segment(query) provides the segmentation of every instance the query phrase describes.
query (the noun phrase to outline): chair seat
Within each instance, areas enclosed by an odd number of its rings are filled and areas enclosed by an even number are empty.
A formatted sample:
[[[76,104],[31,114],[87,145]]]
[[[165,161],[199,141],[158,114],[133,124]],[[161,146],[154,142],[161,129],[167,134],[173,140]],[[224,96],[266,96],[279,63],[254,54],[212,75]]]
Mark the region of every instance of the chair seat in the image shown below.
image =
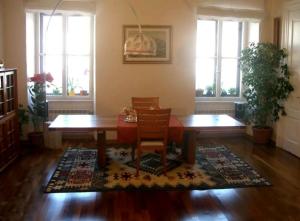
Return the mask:
[[[164,146],[164,143],[161,141],[143,141],[139,144],[142,146]]]

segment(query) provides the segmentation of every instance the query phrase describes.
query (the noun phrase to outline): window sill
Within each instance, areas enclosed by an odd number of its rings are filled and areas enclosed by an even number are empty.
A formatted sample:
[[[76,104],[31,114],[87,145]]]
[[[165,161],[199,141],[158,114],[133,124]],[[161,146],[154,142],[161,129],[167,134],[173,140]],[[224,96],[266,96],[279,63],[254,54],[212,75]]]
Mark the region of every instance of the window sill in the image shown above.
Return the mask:
[[[81,99],[77,98],[79,99],[47,99],[48,103],[55,102],[59,103],[60,102],[93,102],[93,100],[91,99]]]
[[[67,101],[67,102],[71,101],[69,102],[76,101],[93,101],[93,96],[91,95],[87,96],[48,96],[46,97],[49,102],[53,101],[56,102]]]
[[[195,103],[207,103],[205,102],[210,103],[229,103],[245,101],[243,98],[239,97],[224,97],[222,98],[218,97],[220,98],[212,97],[195,97]]]

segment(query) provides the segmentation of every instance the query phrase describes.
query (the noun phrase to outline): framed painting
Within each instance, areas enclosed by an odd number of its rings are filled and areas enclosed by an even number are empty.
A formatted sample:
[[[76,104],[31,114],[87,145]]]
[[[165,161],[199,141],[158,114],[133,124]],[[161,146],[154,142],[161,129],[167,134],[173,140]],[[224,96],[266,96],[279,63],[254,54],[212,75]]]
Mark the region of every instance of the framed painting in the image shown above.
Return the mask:
[[[124,47],[123,50],[123,63],[135,64],[142,63],[148,64],[171,63],[172,61],[171,55],[172,55],[172,26],[150,25],[142,25],[142,32],[146,35],[150,37],[155,41],[157,49],[156,51],[156,55],[124,55]],[[138,33],[138,25],[123,25],[123,46],[127,38],[134,36]]]

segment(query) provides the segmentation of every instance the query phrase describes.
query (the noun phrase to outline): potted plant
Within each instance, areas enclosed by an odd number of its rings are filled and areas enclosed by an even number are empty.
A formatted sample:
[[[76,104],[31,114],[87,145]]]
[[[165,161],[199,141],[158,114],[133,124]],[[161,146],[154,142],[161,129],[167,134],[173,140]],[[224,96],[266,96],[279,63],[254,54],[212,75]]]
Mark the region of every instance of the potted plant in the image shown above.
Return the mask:
[[[228,95],[231,96],[237,96],[237,89],[235,88],[229,88],[228,91]]]
[[[213,86],[207,86],[206,89],[206,94],[205,95],[209,97],[215,96],[214,95],[215,91],[215,87]]]
[[[25,107],[21,104],[19,104],[18,111],[18,120],[20,135],[21,139],[24,135],[23,130],[23,126],[29,122],[29,119],[28,110],[24,108]]]
[[[284,102],[287,98],[289,94],[293,91],[293,87],[289,81],[290,74],[286,62],[287,52],[283,49],[279,49],[276,45],[269,43],[260,43],[256,44],[252,43],[249,47],[242,50],[240,62],[242,72],[244,76],[242,81],[245,88],[243,95],[247,101],[247,118],[250,123],[252,123],[254,142],[264,144],[269,141],[272,134],[272,123],[278,120],[280,114],[285,115],[284,106]]]
[[[30,118],[33,125],[34,131],[28,134],[29,138],[30,141],[33,146],[44,146],[43,131],[43,124],[47,119],[47,112],[46,89],[46,85],[52,82],[53,78],[50,73],[42,73],[40,74],[36,74],[27,81],[29,81],[29,85],[28,89],[29,91],[30,99],[28,107],[30,115]]]
[[[59,87],[55,86],[54,87],[52,93],[52,95],[61,95],[61,89]]]
[[[75,87],[76,89],[75,83],[73,78],[69,78],[71,79],[68,79],[68,95],[71,96],[75,96],[76,95],[75,92]]]
[[[202,97],[204,93],[204,89],[200,89],[202,88],[196,90],[196,97]]]
[[[224,89],[222,89],[221,94],[221,96],[228,96],[227,91]]]

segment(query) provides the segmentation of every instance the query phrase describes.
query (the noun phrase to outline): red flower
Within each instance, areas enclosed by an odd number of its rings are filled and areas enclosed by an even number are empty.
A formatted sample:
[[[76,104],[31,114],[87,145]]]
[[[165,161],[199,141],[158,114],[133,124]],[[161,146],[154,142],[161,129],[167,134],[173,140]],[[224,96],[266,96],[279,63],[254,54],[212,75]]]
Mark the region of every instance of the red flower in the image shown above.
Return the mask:
[[[47,73],[46,75],[46,79],[45,77],[46,81],[47,81],[51,83],[54,79],[52,75],[50,74],[52,73]]]
[[[35,76],[35,82],[37,83],[41,83],[41,84],[45,83],[45,79],[44,74],[35,74],[34,78]]]
[[[34,76],[29,78],[28,81],[36,83],[44,84],[46,81],[51,83],[54,80],[51,74],[50,73],[44,74],[46,73],[43,73],[39,74],[34,74]]]

